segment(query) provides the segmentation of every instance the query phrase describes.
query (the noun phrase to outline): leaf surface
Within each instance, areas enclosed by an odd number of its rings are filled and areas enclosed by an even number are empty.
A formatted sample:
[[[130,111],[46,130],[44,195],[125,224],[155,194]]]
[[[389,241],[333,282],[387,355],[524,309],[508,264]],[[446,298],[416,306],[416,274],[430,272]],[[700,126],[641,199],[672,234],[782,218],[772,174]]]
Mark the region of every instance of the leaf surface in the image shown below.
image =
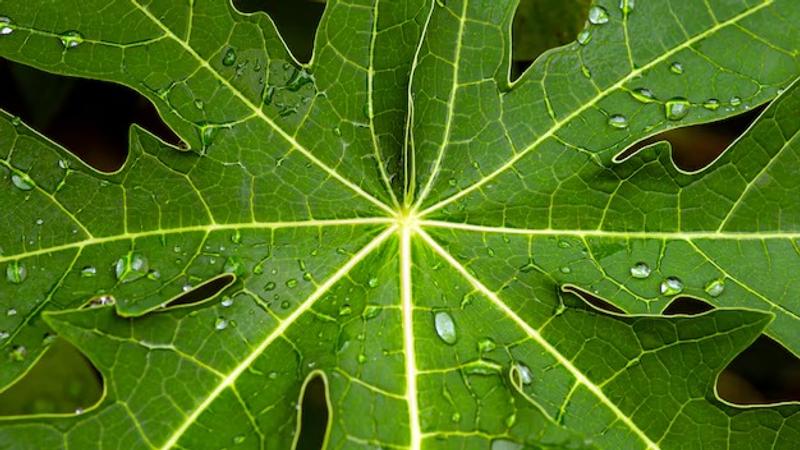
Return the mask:
[[[291,448],[298,440],[300,403],[308,379],[323,377],[330,411],[326,448],[715,448],[792,447],[800,434],[800,407],[795,403],[740,409],[717,398],[717,374],[764,331],[798,355],[800,212],[796,203],[800,92],[790,84],[800,73],[800,8],[791,1],[600,1],[589,10],[589,22],[575,43],[544,53],[519,80],[509,80],[510,32],[516,1],[329,1],[309,65],[297,64],[265,14],[241,15],[226,2],[203,0],[184,2],[115,1],[51,2],[33,9],[27,1],[5,0],[0,7],[0,55],[47,71],[123,84],[145,95],[188,148],[173,148],[134,125],[127,163],[116,173],[99,173],[5,112],[0,119],[0,174],[3,184],[0,244],[5,279],[0,285],[3,360],[0,385],[7,389],[28,371],[57,333],[80,348],[103,374],[106,394],[100,404],[74,415],[15,417],[0,421],[0,448]],[[667,143],[654,144],[625,159],[624,149],[660,131],[728,118],[771,100],[783,92],[746,134],[702,173],[686,173],[674,168]],[[678,294],[701,298],[718,309],[696,317],[659,317]],[[202,302],[180,305],[182,293],[219,283],[223,291]],[[593,293],[627,313],[611,316],[588,305],[574,291]]]

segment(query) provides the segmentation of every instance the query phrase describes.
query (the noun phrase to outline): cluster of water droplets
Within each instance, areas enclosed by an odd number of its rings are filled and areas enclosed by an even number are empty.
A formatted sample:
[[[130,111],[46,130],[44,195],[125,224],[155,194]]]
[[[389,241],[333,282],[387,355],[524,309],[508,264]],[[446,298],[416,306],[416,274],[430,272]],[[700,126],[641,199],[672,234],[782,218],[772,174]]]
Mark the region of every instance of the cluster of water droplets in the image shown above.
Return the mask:
[[[668,276],[662,280],[659,286],[659,293],[670,298],[683,292],[685,288],[683,281],[679,278],[675,276]],[[704,290],[709,296],[714,298],[718,297],[724,292],[725,286],[725,278],[720,278],[711,280],[704,286]],[[644,262],[639,262],[630,267],[630,274],[632,278],[642,280],[650,278],[652,270],[648,264]]]

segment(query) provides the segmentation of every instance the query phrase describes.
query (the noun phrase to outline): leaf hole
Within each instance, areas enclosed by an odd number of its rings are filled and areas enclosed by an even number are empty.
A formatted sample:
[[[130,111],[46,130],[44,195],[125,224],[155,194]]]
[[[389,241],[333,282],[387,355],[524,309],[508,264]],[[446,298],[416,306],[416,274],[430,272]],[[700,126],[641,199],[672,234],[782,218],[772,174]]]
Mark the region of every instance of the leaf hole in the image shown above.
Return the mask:
[[[164,308],[171,308],[190,306],[200,304],[212,299],[234,282],[235,278],[232,274],[226,274],[207,281],[200,285],[189,290],[165,304]]]
[[[515,13],[512,25],[512,48],[511,81],[516,80],[530,67],[535,59],[547,50],[573,42],[583,28],[588,16],[591,0],[573,0],[561,2],[549,2],[538,0],[521,0]]]
[[[717,381],[717,391],[720,398],[734,404],[740,405],[771,404],[782,402],[800,402],[800,359],[783,346],[771,338],[762,334],[757,340],[735,358],[720,375]]]
[[[650,137],[636,143],[622,152],[613,159],[617,162],[623,162],[632,157],[643,149],[659,142],[669,142],[672,148],[672,158],[675,165],[680,169],[687,172],[701,171],[710,165],[741,136],[746,132],[766,106],[764,105],[742,114],[721,121],[669,130]]]
[[[27,373],[0,393],[0,416],[20,416],[46,414],[71,414],[80,413],[91,408],[101,400],[104,392],[102,377],[99,372],[85,356],[75,347],[64,339],[57,337]]]
[[[677,297],[663,310],[662,314],[666,316],[683,315],[698,315],[714,309],[713,306],[701,300],[690,297]]]
[[[625,311],[610,303],[590,293],[571,285],[566,285],[561,289],[565,292],[571,293],[582,300],[588,306],[603,313],[615,315],[626,315]]]
[[[235,7],[241,11],[247,13],[263,12],[269,15],[289,49],[298,61],[305,63],[310,61],[313,51],[315,31],[319,26],[325,7],[325,1],[315,0],[297,0],[289,2],[285,0],[234,0]]]
[[[129,129],[132,123],[138,124],[165,141],[174,145],[182,145],[181,141],[161,119],[152,103],[134,90],[112,83],[54,75],[2,59],[0,63],[0,85],[8,88],[0,89],[0,108],[20,117],[25,123],[67,149],[87,164],[102,172],[112,172],[122,167],[127,156],[129,143]]]
[[[315,450],[323,448],[326,433],[329,426],[330,416],[328,402],[327,383],[325,377],[319,373],[313,373],[306,381],[302,388],[299,415],[300,426],[295,450]]]

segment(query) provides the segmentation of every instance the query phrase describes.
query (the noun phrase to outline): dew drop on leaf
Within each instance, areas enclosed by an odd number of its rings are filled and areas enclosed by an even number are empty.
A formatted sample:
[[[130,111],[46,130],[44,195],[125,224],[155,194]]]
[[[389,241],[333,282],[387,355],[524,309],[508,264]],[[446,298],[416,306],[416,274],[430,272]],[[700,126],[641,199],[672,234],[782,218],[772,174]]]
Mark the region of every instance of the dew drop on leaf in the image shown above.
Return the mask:
[[[742,101],[743,100],[739,97],[735,96],[730,99],[730,104],[733,106],[737,106],[741,105]]]
[[[674,74],[679,75],[680,75],[684,73],[684,69],[683,65],[679,62],[673,62],[670,66],[669,70]]]
[[[589,11],[588,18],[589,22],[596,25],[600,25],[605,24],[609,21],[609,17],[607,11],[603,7],[595,5],[591,7]]]
[[[33,183],[31,179],[27,175],[23,174],[13,174],[11,177],[12,184],[19,189],[24,191],[28,191],[33,189]]]
[[[118,259],[115,265],[115,274],[118,281],[125,283],[135,281],[147,275],[149,270],[149,264],[146,257],[139,253],[129,252],[128,254]]]
[[[10,337],[10,335],[7,331],[1,330],[0,331],[0,341],[2,341]]]
[[[670,120],[675,121],[680,120],[686,117],[689,112],[690,108],[690,103],[686,99],[682,98],[673,98],[665,103],[665,111],[666,117]]]
[[[613,114],[608,119],[608,123],[611,127],[619,129],[624,129],[628,128],[628,121],[626,117],[620,114]]]
[[[9,316],[13,316],[17,315],[17,310],[14,308],[9,308],[6,315]]]
[[[234,65],[237,59],[237,55],[235,50],[232,48],[228,48],[224,54],[222,60],[222,64],[229,67]]]
[[[564,266],[560,268],[560,272],[566,274],[572,273],[571,272],[571,268],[568,266]]]
[[[286,287],[291,288],[293,288],[297,286],[298,282],[296,279],[290,279],[285,282]]]
[[[455,324],[450,314],[444,311],[440,311],[434,314],[434,320],[435,330],[440,339],[447,344],[452,345],[456,343],[457,339]]]
[[[233,300],[232,298],[228,296],[224,296],[220,302],[221,306],[227,308],[233,305]]]
[[[587,45],[591,40],[592,36],[589,30],[584,30],[578,34],[577,38],[577,42],[581,45]]]
[[[223,330],[227,327],[229,323],[227,319],[220,317],[218,317],[215,322],[214,326],[216,330]]]
[[[73,30],[64,33],[59,36],[61,43],[65,49],[69,49],[74,48],[78,46],[83,43],[84,39],[82,34],[77,31]]]
[[[505,439],[494,439],[491,444],[491,450],[523,450],[523,445],[516,442]]]
[[[371,277],[368,281],[368,285],[370,288],[374,288],[378,287],[379,283],[379,281],[377,277]]]
[[[27,351],[26,346],[18,345],[13,347],[9,354],[9,356],[12,361],[19,362],[23,361],[27,355]]]
[[[380,314],[381,310],[382,309],[378,306],[372,305],[367,305],[362,313],[362,317],[366,320],[372,319],[373,318]]]
[[[451,416],[451,421],[455,423],[460,422],[461,418],[461,414],[458,412],[454,412]]]
[[[643,262],[639,262],[630,268],[630,273],[633,278],[641,279],[645,279],[649,277],[651,273],[651,268],[647,264]]]
[[[340,307],[338,314],[340,316],[346,316],[351,314],[352,312],[352,308],[349,304],[345,304]]]
[[[0,36],[9,35],[13,33],[14,29],[11,25],[11,20],[7,17],[0,17]]]
[[[719,100],[713,98],[707,100],[703,103],[703,107],[708,110],[713,111],[715,111],[719,109],[721,105]]]
[[[477,345],[480,353],[485,353],[493,351],[496,347],[496,342],[492,339],[487,337],[479,340]]]
[[[719,297],[723,292],[725,288],[725,282],[723,279],[711,280],[707,285],[706,285],[704,289],[706,293],[710,296],[714,298]]]
[[[27,277],[27,270],[24,264],[17,261],[12,261],[14,262],[10,262],[6,268],[6,277],[8,281],[14,284],[19,284],[23,282]]]
[[[633,10],[635,6],[635,0],[620,0],[619,5],[619,7],[623,12],[626,15],[633,11]]]
[[[662,295],[669,296],[674,296],[682,292],[684,288],[683,282],[679,279],[675,277],[669,277],[662,281],[660,287],[660,291]]]
[[[90,278],[96,276],[97,272],[96,268],[93,266],[86,266],[81,269],[80,273],[81,277],[86,278]]]
[[[533,375],[529,367],[524,364],[520,363],[516,363],[514,366],[514,370],[518,377],[520,382],[524,385],[528,385],[532,383],[533,379]]]
[[[267,291],[271,291],[275,289],[276,287],[276,283],[272,281],[265,283],[264,290]]]
[[[655,97],[652,91],[646,88],[639,88],[631,91],[631,96],[638,101],[644,103],[650,103],[654,101]]]

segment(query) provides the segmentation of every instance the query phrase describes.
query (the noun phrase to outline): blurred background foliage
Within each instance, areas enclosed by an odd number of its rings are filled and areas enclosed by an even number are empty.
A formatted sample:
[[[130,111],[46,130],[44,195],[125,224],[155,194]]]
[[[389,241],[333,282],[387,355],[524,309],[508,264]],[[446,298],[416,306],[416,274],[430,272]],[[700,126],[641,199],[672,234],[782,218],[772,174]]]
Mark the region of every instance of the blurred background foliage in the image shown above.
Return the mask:
[[[127,152],[129,124],[137,123],[169,142],[179,145],[179,140],[164,124],[146,99],[129,89],[107,83],[56,76],[5,61],[0,61],[0,108],[19,116],[27,123],[62,145],[99,170],[111,171],[123,165]],[[48,413],[70,413],[81,412],[97,402],[103,393],[102,378],[80,352],[65,341],[55,338],[52,346],[26,376],[0,394],[0,416]],[[722,398],[737,404],[756,404],[800,399],[800,359],[767,337],[762,336],[724,371],[717,387]],[[513,55],[512,78],[516,78],[544,51],[570,42],[584,26],[591,0],[522,0],[513,25]],[[753,122],[760,109],[721,123],[684,128],[653,137],[635,146],[634,150],[655,141],[667,140],[672,143],[674,160],[679,167],[689,170],[700,169],[712,161]],[[315,30],[325,7],[325,0],[234,0],[234,4],[243,12],[265,11],[273,18],[298,60],[305,62],[311,58]],[[304,395],[300,449],[317,449],[321,445],[327,420],[324,385],[321,380],[313,380],[308,386]],[[697,314],[709,306],[696,300],[678,298],[665,314]],[[611,308],[600,300],[587,297],[588,301],[602,310]]]

